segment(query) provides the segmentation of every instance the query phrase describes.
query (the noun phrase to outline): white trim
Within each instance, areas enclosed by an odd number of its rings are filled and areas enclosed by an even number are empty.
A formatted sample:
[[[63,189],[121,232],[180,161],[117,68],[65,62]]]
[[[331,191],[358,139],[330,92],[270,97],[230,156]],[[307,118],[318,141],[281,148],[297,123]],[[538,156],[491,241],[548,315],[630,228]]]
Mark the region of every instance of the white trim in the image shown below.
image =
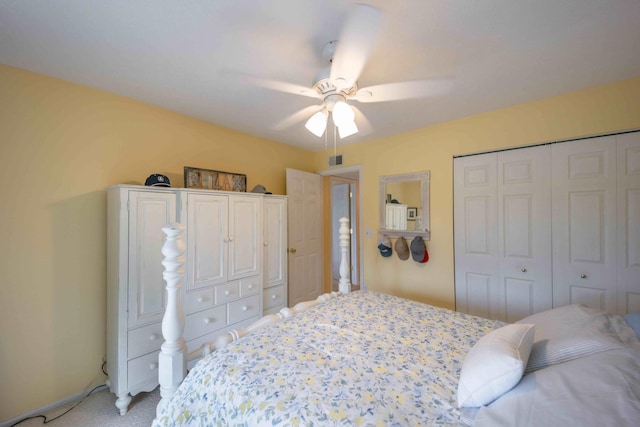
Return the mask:
[[[91,391],[99,387],[107,387],[107,383],[103,383],[87,389],[83,391],[51,403],[8,420],[0,422],[0,427],[8,427],[24,419],[32,417],[46,414],[51,411],[58,408],[83,399],[86,398]],[[102,390],[96,390],[97,392]],[[53,419],[55,416],[51,416]]]
[[[365,243],[364,241],[366,233],[364,226],[364,182],[363,177],[364,169],[362,165],[352,165],[354,166],[339,167],[335,167],[331,169],[323,170],[316,173],[322,176],[336,176],[356,172],[358,173],[358,196],[359,212],[358,217],[359,237],[358,241],[359,249],[359,257],[358,261],[359,265],[359,273],[358,278],[360,289],[364,290],[368,289],[365,279],[364,270],[364,252]]]

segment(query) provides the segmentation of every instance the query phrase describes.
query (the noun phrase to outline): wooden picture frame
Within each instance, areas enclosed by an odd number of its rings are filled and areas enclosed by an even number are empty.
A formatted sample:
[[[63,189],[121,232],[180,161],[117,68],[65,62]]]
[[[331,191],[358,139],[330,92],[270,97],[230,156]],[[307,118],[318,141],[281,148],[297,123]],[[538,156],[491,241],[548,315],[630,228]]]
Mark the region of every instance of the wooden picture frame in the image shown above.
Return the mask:
[[[245,174],[241,174],[222,171],[188,167],[184,167],[184,184],[185,188],[205,189],[214,190],[225,191],[246,192],[246,186],[247,182]]]
[[[416,220],[417,216],[417,207],[408,207],[407,210],[407,220]]]

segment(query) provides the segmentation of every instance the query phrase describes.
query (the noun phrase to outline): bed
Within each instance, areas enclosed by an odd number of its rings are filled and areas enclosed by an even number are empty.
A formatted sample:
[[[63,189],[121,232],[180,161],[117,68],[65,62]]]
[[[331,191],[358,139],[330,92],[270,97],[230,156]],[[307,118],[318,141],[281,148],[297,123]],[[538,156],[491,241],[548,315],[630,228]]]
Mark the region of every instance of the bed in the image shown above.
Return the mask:
[[[640,343],[636,331],[640,323],[639,315],[615,316],[577,304],[535,314],[510,325],[371,291],[348,292],[341,282],[342,292],[329,294],[271,316],[242,331],[232,331],[200,352],[204,355],[182,382],[187,350],[175,351],[180,341],[178,327],[167,327],[167,348],[164,364],[174,370],[163,369],[163,353],[160,357],[160,380],[162,397],[153,426],[275,425],[280,426],[336,425],[371,426],[466,425],[485,426],[594,425],[636,425],[640,419]],[[166,262],[168,296],[180,275],[179,262]],[[163,254],[179,259],[179,235],[174,248]]]

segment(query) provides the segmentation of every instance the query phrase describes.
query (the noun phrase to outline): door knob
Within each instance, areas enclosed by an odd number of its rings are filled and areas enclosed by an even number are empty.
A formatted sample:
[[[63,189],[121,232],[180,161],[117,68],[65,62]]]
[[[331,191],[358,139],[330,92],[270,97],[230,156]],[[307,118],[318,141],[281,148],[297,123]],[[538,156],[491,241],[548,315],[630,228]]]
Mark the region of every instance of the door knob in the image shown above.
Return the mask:
[[[296,253],[297,250],[294,248],[290,248],[289,251],[291,253]]]

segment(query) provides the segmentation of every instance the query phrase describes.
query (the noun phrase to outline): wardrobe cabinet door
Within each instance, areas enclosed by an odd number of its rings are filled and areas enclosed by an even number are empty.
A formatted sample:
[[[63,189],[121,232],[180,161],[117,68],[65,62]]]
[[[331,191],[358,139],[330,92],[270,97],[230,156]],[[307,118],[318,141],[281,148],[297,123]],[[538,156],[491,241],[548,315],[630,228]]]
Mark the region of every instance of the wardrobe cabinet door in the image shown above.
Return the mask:
[[[487,318],[500,318],[502,311],[498,304],[499,296],[497,228],[497,198],[496,185],[497,153],[454,158],[454,181],[455,277],[456,310],[466,313]]]
[[[618,235],[617,267],[618,285],[618,313],[624,313],[640,311],[640,132],[635,132],[617,136],[618,172],[618,219],[617,223]]]
[[[128,297],[129,328],[161,320],[165,309],[165,284],[163,277],[162,255],[161,250],[164,240],[164,234],[161,227],[176,221],[176,194],[167,192],[129,191],[129,222],[128,226],[129,240],[128,285]]]
[[[514,322],[534,313],[550,309],[552,304],[551,241],[551,179],[549,170],[551,150],[548,145],[498,152],[497,197],[499,291],[497,304],[500,309],[498,319],[509,322]]]
[[[614,136],[560,143],[552,145],[553,183],[552,194],[553,216],[553,301],[555,307],[574,303],[578,303],[613,313],[617,312],[616,287],[616,143]]]
[[[242,196],[241,197],[229,196],[229,229],[228,233],[229,247],[229,280],[234,280],[240,278],[261,274],[263,246],[262,247],[263,231],[262,198]]]

